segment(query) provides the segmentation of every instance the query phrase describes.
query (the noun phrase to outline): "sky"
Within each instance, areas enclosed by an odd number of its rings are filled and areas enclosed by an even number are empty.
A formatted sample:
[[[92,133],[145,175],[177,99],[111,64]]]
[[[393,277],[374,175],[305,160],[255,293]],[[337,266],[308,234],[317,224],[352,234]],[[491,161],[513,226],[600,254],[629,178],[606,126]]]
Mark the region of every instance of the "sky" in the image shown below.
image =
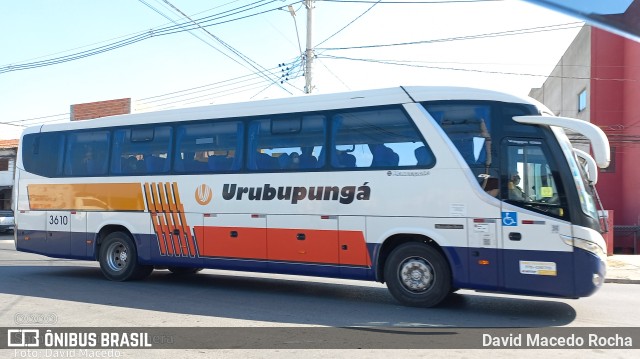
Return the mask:
[[[300,57],[306,46],[306,11],[301,0],[27,0],[0,1],[0,139],[18,138],[24,126],[69,121],[70,105],[121,98],[133,98],[132,112],[138,112],[303,95],[305,82]],[[315,0],[311,35],[315,56],[312,72],[313,93],[318,94],[409,85],[432,86],[465,86],[491,89],[526,96],[531,88],[540,87],[583,24],[570,17],[518,0],[414,0]],[[295,18],[288,9],[289,4],[295,12]]]

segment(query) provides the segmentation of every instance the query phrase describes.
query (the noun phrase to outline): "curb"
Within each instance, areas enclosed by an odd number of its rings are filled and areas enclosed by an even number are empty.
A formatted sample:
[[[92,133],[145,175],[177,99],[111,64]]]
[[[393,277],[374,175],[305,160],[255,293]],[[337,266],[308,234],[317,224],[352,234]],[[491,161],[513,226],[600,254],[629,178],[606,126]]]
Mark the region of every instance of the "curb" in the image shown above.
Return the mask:
[[[640,284],[640,279],[636,279],[618,278],[605,278],[605,283],[627,284]]]

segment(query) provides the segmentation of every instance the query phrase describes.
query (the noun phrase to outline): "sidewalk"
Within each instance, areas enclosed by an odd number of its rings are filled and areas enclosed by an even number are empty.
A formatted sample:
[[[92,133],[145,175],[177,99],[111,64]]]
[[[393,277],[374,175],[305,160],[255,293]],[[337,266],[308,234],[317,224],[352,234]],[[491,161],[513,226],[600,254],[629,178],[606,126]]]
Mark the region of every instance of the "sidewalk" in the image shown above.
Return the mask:
[[[640,255],[614,255],[607,258],[607,272],[605,280],[606,283],[640,284]]]

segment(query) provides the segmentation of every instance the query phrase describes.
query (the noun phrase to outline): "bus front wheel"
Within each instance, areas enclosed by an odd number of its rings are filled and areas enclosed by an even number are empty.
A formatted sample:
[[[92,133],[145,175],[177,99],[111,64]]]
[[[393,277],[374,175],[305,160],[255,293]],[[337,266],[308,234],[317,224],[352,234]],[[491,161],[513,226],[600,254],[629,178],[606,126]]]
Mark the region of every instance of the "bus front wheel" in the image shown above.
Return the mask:
[[[113,232],[106,236],[100,247],[99,260],[101,269],[105,277],[114,281],[123,281],[135,279],[142,279],[150,275],[153,270],[153,266],[140,265],[138,262],[137,251],[133,241],[128,234],[121,232]]]
[[[423,307],[433,307],[442,302],[451,291],[451,274],[446,260],[441,253],[434,248],[422,243],[413,242],[400,245],[391,252],[386,262],[384,270],[384,277],[390,292],[395,299],[405,305]]]

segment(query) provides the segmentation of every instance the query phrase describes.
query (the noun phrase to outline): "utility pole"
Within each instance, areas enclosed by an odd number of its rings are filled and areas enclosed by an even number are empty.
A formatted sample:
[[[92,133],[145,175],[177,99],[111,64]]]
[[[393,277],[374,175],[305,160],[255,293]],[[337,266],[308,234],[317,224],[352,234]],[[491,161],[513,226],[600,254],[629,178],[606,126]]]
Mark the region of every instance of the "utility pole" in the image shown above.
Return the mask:
[[[305,93],[309,94],[313,91],[312,78],[312,68],[314,53],[312,46],[312,31],[313,9],[313,0],[305,0],[305,6],[307,10],[307,27],[306,34],[305,69]]]

